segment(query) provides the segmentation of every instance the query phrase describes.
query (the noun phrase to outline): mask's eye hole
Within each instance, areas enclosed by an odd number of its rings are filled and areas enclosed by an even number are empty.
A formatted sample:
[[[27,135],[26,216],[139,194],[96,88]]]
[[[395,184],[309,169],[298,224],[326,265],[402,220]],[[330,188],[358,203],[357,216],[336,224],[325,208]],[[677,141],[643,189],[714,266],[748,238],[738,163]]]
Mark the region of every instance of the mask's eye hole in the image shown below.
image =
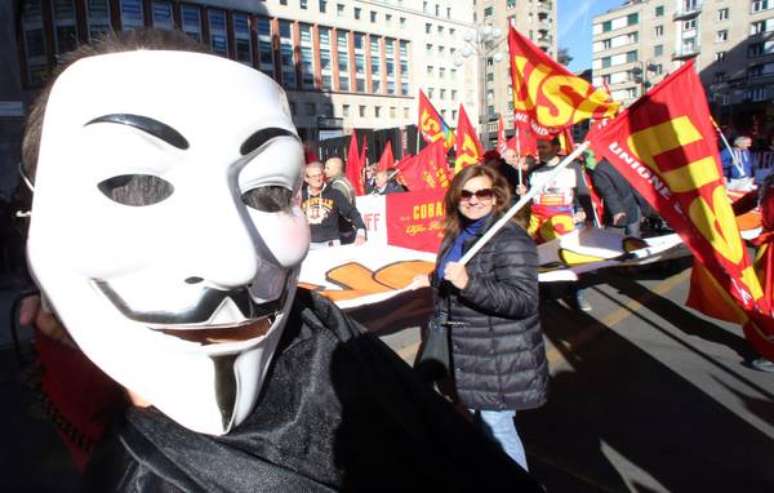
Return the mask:
[[[160,202],[171,196],[174,190],[172,184],[163,179],[152,175],[134,174],[116,176],[105,180],[98,184],[99,190],[106,196],[112,200],[121,204],[131,206],[146,206],[155,204]]]
[[[262,186],[247,191],[242,194],[242,201],[248,206],[254,209],[264,212],[276,212],[289,210],[291,205],[292,191],[280,186]]]

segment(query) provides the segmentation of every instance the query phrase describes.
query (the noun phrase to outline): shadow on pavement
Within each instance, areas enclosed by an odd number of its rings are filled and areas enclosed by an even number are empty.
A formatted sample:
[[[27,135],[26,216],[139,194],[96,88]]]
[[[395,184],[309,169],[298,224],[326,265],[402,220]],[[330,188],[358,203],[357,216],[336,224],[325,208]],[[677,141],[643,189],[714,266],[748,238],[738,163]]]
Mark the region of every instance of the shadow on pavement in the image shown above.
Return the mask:
[[[774,442],[679,375],[592,317],[568,308],[555,301],[545,301],[542,306],[542,319],[545,333],[569,364],[554,368],[550,398],[545,408],[519,414],[518,425],[529,453],[531,470],[552,492],[603,491],[736,491],[755,492],[774,491],[774,470],[770,467]],[[592,343],[576,348],[568,347],[581,331],[601,331]]]

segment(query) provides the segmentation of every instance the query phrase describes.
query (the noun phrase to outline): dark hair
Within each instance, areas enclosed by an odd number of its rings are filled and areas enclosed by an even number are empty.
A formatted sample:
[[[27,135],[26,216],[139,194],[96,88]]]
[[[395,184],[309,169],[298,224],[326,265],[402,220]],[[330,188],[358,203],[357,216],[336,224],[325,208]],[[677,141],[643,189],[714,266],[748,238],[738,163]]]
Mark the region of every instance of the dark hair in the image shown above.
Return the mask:
[[[511,194],[507,181],[497,170],[487,166],[476,165],[465,168],[455,175],[445,196],[446,221],[444,235],[445,239],[452,239],[459,235],[462,228],[462,215],[458,209],[462,188],[471,179],[484,176],[490,179],[496,200],[493,206],[492,215],[498,215],[511,206]]]
[[[139,28],[134,30],[117,33],[112,32],[90,44],[85,44],[63,56],[52,77],[33,102],[30,113],[27,118],[22,146],[22,158],[24,171],[29,180],[34,180],[37,164],[43,120],[51,89],[60,74],[78,60],[94,56],[115,53],[127,52],[139,50],[162,50],[185,51],[203,53],[210,53],[209,48],[180,31],[171,31],[148,28]]]

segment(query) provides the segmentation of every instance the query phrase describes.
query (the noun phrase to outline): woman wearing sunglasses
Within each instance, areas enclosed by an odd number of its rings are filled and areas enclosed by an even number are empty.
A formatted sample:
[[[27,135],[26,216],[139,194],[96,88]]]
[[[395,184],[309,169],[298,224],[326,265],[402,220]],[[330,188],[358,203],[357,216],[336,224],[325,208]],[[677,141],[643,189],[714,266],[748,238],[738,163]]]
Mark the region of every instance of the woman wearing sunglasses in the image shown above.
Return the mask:
[[[523,228],[513,222],[507,223],[465,266],[458,262],[464,253],[485,233],[510,205],[511,198],[507,183],[500,173],[486,166],[467,167],[455,176],[445,197],[446,217],[445,234],[430,281],[434,289],[436,321],[449,327],[455,399],[471,411],[484,432],[497,441],[511,458],[526,469],[526,456],[515,426],[516,411],[541,406],[547,398],[548,369],[538,311],[537,254],[535,244]]]

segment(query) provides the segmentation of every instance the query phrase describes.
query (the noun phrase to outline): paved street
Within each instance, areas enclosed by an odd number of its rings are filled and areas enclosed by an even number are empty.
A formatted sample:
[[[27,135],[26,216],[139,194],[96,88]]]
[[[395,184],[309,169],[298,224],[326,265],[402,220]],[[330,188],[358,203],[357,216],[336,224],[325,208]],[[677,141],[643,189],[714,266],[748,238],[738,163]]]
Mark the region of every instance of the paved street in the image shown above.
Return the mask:
[[[752,356],[738,328],[701,316],[683,306],[691,270],[683,261],[646,271],[609,272],[588,279],[587,296],[595,308],[590,314],[578,313],[547,292],[543,305],[543,319],[553,380],[549,402],[544,408],[519,414],[518,425],[528,450],[531,470],[551,492],[621,491],[652,492],[719,491],[774,492],[774,376],[749,369],[745,364]],[[62,491],[75,489],[77,480],[51,428],[21,382],[10,347],[6,327],[2,328],[1,376],[3,439],[6,444],[0,453],[0,490]],[[427,307],[427,299],[410,302],[404,297],[385,309],[385,318],[377,329],[381,335],[394,324],[414,325],[416,313]],[[412,360],[418,346],[418,329],[411,328],[383,336],[386,342],[407,360]],[[0,291],[0,309],[6,314],[11,291]]]
[[[543,301],[543,324],[548,342],[548,355],[553,379],[549,402],[544,408],[519,414],[517,422],[528,451],[532,471],[552,492],[633,491],[774,492],[774,375],[761,373],[744,366],[752,356],[738,327],[708,319],[684,307],[691,270],[683,261],[642,272],[609,272],[587,280],[591,284],[586,293],[595,310],[588,314],[576,312],[557,299]],[[409,360],[416,351],[416,330],[389,336],[386,340]]]

